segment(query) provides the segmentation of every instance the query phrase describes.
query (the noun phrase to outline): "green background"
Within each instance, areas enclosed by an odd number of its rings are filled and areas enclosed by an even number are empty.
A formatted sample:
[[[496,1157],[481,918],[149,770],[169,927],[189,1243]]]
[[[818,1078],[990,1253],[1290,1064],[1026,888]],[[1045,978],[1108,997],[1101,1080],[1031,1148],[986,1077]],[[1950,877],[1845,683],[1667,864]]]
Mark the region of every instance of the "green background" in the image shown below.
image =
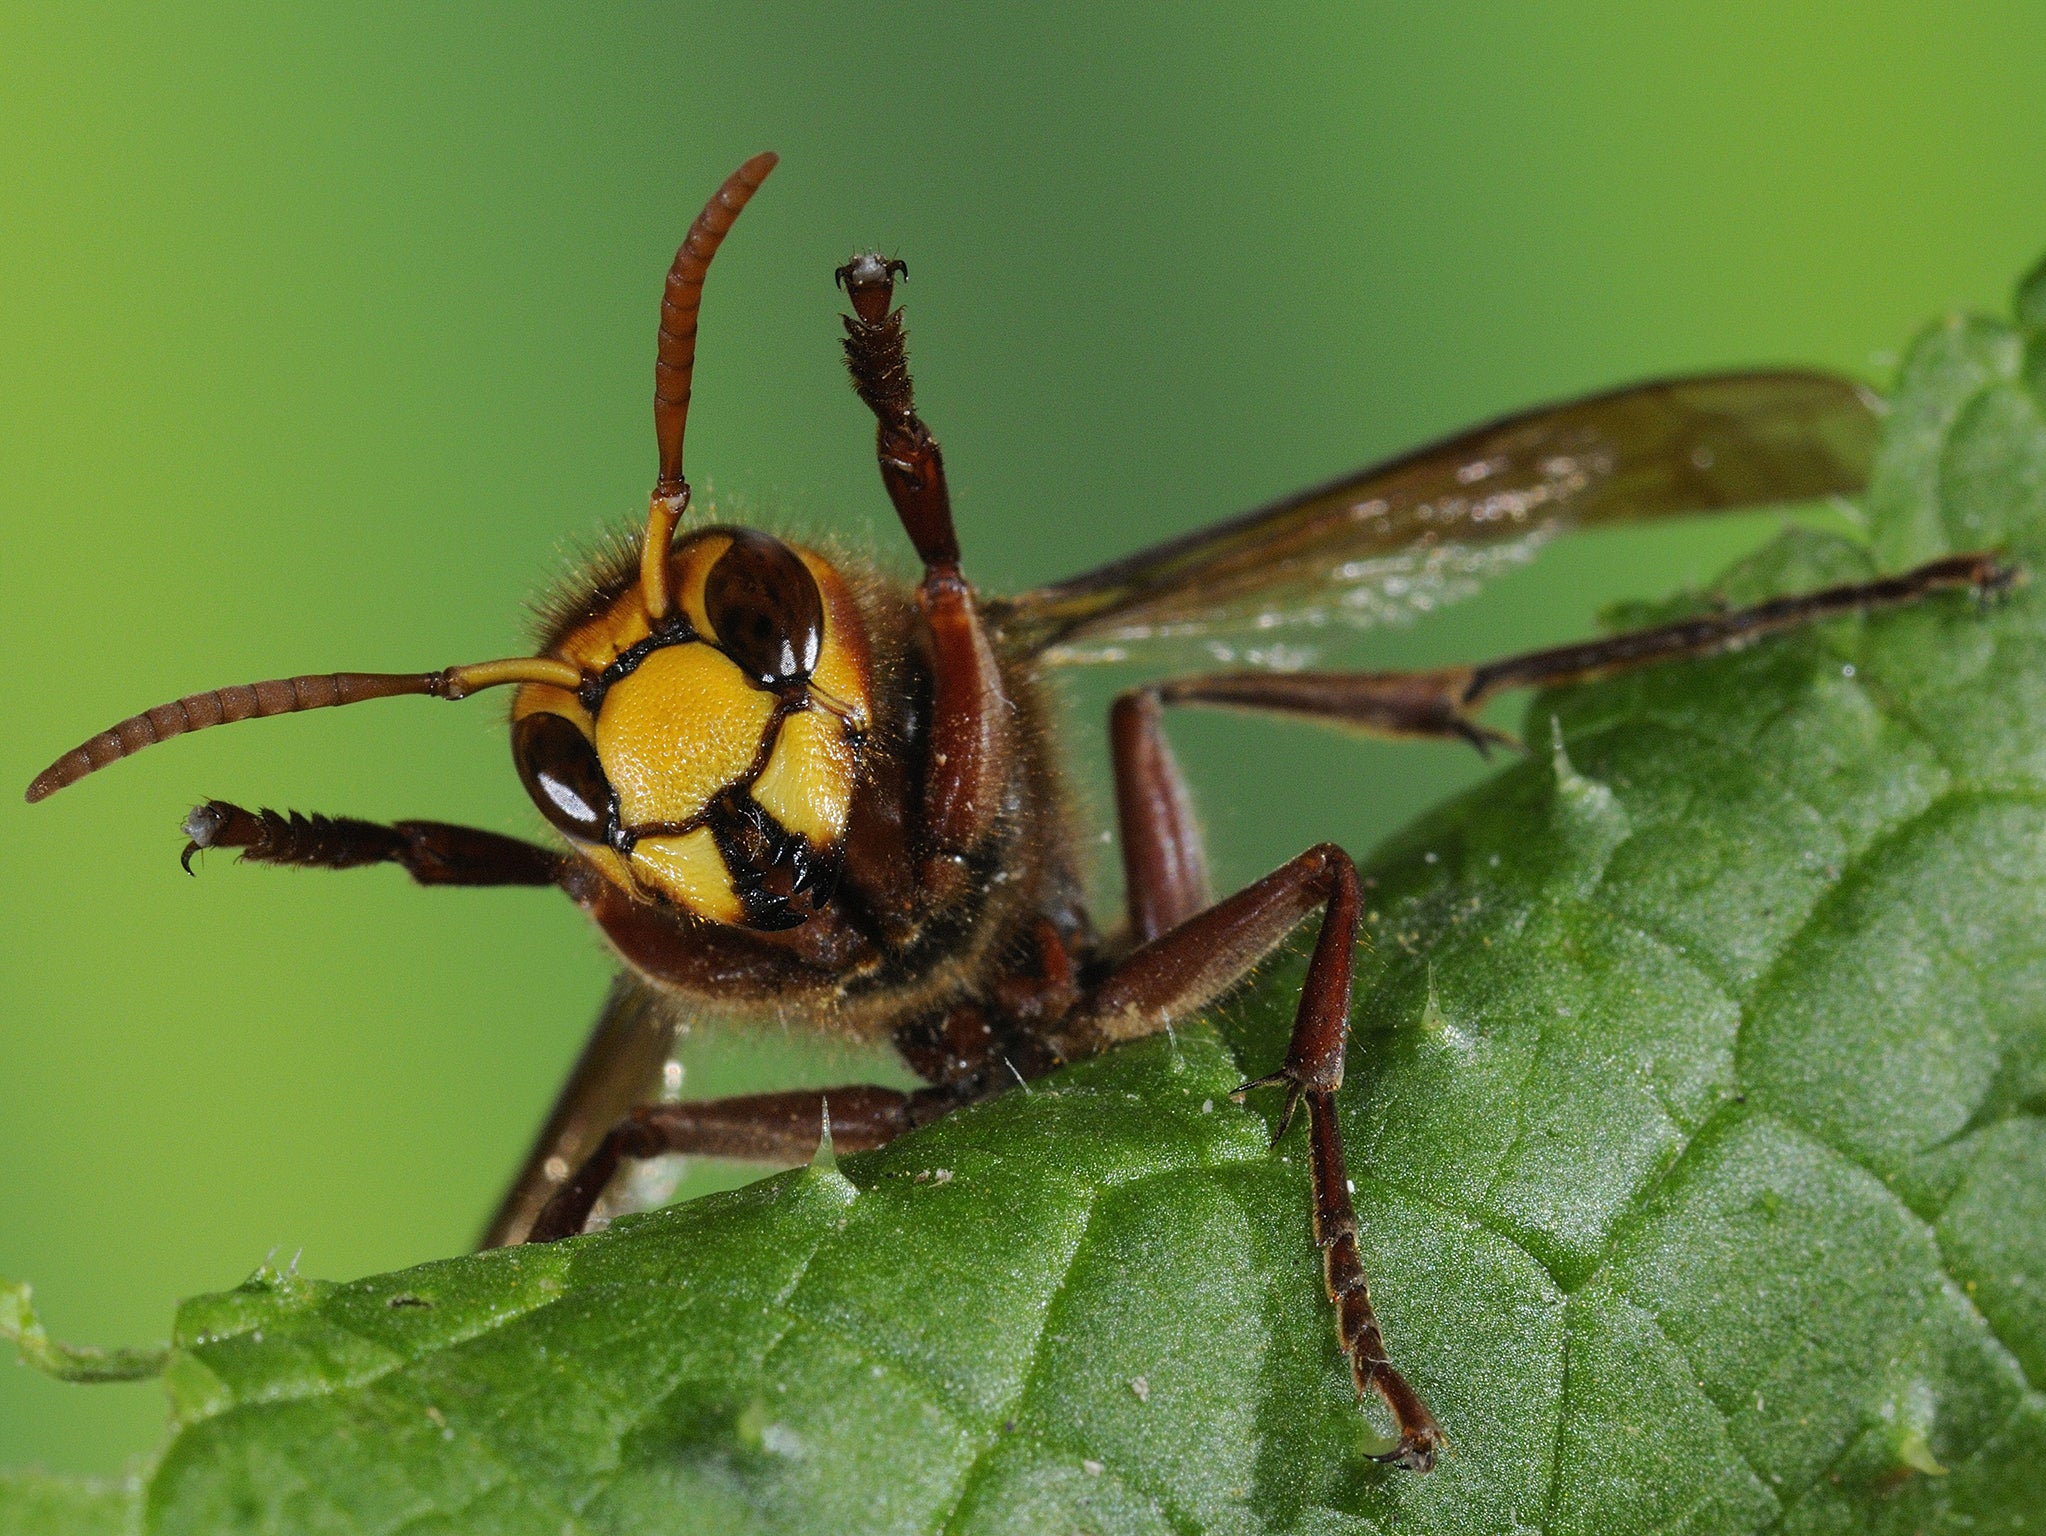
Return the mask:
[[[904,256],[922,406],[944,441],[972,575],[994,591],[1045,580],[1505,409],[1649,374],[1757,362],[1817,362],[1877,377],[1920,322],[1950,307],[1994,308],[2046,241],[2046,15],[2035,6],[1693,6],[1231,8],[847,6],[275,10],[9,7],[0,23],[0,784],[20,785],[61,749],[133,710],[194,689],[304,670],[424,668],[518,649],[526,603],[597,528],[638,512],[651,476],[649,369],[660,272],[701,199],[740,157],[773,146],[785,162],[723,256],[709,290],[688,461],[725,514],[860,531],[893,552],[864,416],[839,374],[830,269],[860,243]],[[54,1332],[106,1343],[160,1338],[174,1297],[230,1285],[270,1251],[347,1278],[461,1249],[532,1131],[603,990],[607,962],[583,919],[546,892],[420,892],[391,870],[326,876],[210,865],[186,881],[175,826],[195,798],[536,828],[508,766],[498,705],[401,701],[220,731],[159,750],[34,809],[0,797],[0,1273],[33,1279]],[[1175,723],[1226,880],[1246,878],[1324,836],[1363,848],[1482,769],[1467,754],[1346,741],[1222,716]],[[1585,633],[1600,602],[1698,581],[1769,522],[1573,541],[1464,608],[1354,651],[1376,664],[1447,659]],[[71,1389],[0,1371],[0,1464],[111,1472],[157,1438],[157,1389]],[[871,1061],[821,1058],[779,1028],[691,1036],[688,1092],[862,1074]],[[1103,802],[1096,721],[1111,678],[1075,688],[1074,761],[1083,803]]]

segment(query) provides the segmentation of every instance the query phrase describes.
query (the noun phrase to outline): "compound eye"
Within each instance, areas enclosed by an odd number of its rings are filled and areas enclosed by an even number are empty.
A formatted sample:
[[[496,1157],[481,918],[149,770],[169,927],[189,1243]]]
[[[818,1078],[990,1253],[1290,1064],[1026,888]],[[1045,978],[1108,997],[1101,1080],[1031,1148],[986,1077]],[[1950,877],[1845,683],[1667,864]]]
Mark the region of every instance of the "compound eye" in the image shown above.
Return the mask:
[[[704,582],[704,611],[724,652],[753,680],[764,687],[778,687],[806,680],[817,664],[822,642],[823,602],[815,580],[800,558],[782,542],[752,530],[734,532],[730,547],[716,560]]]
[[[612,792],[594,745],[567,719],[556,714],[538,713],[519,719],[513,727],[513,749],[518,775],[535,803],[552,825],[571,837],[591,843],[603,843]]]

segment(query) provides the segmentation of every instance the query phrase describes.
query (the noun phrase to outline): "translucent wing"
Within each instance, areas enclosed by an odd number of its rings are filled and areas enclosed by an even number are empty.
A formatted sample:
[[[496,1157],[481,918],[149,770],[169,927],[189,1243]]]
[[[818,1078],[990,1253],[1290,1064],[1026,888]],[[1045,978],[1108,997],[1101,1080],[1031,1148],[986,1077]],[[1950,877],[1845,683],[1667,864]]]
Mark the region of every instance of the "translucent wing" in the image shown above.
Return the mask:
[[[1123,659],[1147,641],[1246,632],[1263,637],[1264,648],[1237,649],[1230,660],[1284,664],[1288,632],[1296,645],[1313,626],[1369,625],[1407,617],[1461,597],[1493,569],[1528,559],[1541,542],[1563,528],[1638,521],[1858,492],[1867,481],[1877,435],[1877,400],[1850,379],[1781,370],[1649,382],[1511,416],[1057,583],[987,605],[1005,647],[1056,662]]]
[[[633,1108],[658,1101],[680,1021],[674,1003],[627,972],[617,977],[590,1038],[557,1099],[556,1105],[478,1245],[487,1248],[523,1242],[539,1212],[568,1173],[582,1165],[600,1139]],[[614,1215],[621,1207],[609,1191],[601,1212]]]

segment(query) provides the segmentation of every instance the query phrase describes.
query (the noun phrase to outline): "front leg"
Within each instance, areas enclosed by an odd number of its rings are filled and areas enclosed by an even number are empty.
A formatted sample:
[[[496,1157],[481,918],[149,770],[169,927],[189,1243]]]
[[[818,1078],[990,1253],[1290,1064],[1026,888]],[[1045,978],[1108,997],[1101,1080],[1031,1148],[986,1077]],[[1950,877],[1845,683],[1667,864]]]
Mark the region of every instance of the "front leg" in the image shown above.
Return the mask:
[[[1013,748],[1009,737],[1013,709],[971,587],[964,576],[939,444],[916,412],[901,310],[891,309],[894,278],[907,272],[902,263],[870,254],[858,256],[835,274],[855,309],[845,320],[845,356],[855,390],[877,419],[876,453],[883,484],[925,569],[916,597],[929,639],[932,691],[928,757],[919,822],[936,855],[924,872],[924,885],[943,895],[957,891],[967,879],[963,858],[985,842],[998,826]]]
[[[223,801],[209,800],[194,808],[183,826],[189,841],[180,859],[189,874],[195,854],[210,848],[237,848],[243,861],[295,866],[338,869],[385,863],[399,864],[421,885],[555,885],[568,861],[552,850],[498,833],[441,822],[410,820],[385,825],[352,818],[247,810]]]

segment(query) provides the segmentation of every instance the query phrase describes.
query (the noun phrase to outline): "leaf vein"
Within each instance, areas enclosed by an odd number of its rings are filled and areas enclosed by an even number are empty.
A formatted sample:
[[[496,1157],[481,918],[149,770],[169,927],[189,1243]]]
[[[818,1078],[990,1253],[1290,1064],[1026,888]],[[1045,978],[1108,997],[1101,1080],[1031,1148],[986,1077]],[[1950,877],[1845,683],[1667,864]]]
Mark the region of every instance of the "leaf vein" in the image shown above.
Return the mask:
[[[1040,1324],[1031,1344],[1021,1385],[1002,1411],[989,1422],[986,1441],[960,1479],[955,1499],[930,1528],[935,1536],[951,1536],[953,1520],[966,1504],[985,1472],[989,1452],[1001,1443],[1001,1425],[1021,1413],[1043,1366],[1044,1349],[1054,1317],[1064,1297],[1079,1258],[1086,1249],[1094,1227],[1094,1217],[1104,1191],[1099,1185],[1089,1190],[1080,1237],[1074,1245],[1043,1309]]]

